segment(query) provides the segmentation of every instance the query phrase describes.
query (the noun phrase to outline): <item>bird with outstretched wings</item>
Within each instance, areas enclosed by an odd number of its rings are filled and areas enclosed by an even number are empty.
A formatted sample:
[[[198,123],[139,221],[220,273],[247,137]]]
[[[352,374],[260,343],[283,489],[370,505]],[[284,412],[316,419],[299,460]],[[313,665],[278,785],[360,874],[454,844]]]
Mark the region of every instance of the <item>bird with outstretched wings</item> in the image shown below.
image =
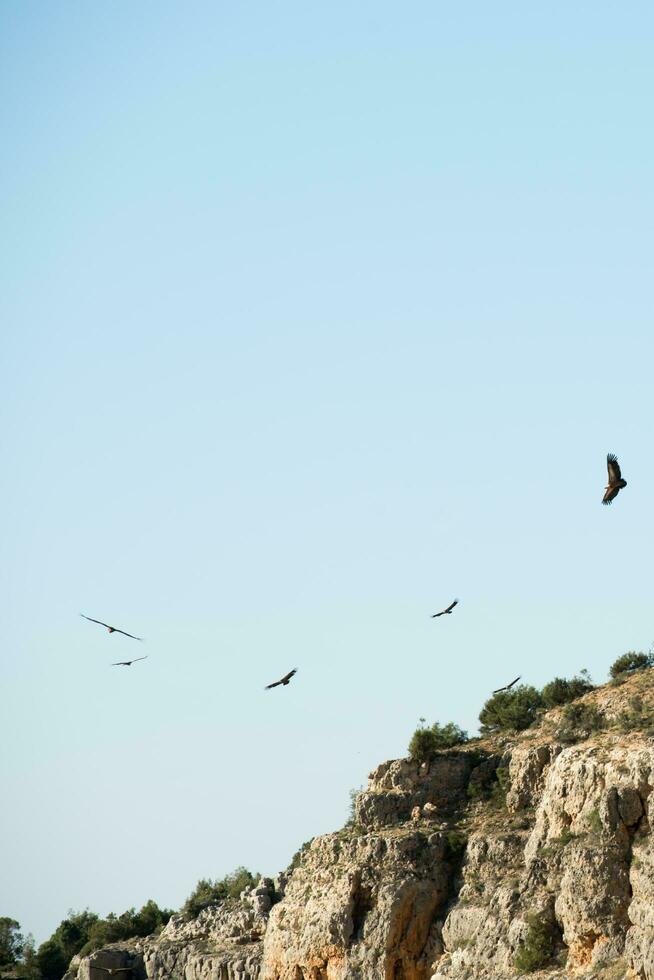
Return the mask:
[[[449,606],[436,614],[432,614],[431,618],[437,618],[445,614],[451,614],[454,608],[458,603],[459,599],[455,599]]]
[[[500,688],[493,691],[493,694],[502,692],[503,691],[507,691],[515,685],[520,678],[521,674],[508,684]]]
[[[603,498],[602,503],[609,506],[622,488],[626,487],[627,483],[622,477],[620,467],[617,458],[614,454],[610,453],[607,456],[608,481]]]
[[[284,676],[284,677],[277,681],[270,684],[265,687],[266,690],[282,685],[288,685],[292,677],[297,673],[297,669],[293,669]]]
[[[143,638],[138,637],[128,633],[120,629],[110,626],[110,625],[87,616],[84,614],[79,614],[84,618],[92,622],[103,626],[107,629],[109,633],[121,633],[121,634],[139,641],[143,641]]]
[[[90,968],[95,970],[99,970],[107,973],[112,976],[119,973],[124,972],[133,972],[133,967],[128,967],[110,968],[101,966],[94,964],[90,964]]]
[[[142,660],[147,659],[147,655],[142,657],[133,659],[133,660],[114,663],[111,665],[118,666],[130,666],[134,663]]]

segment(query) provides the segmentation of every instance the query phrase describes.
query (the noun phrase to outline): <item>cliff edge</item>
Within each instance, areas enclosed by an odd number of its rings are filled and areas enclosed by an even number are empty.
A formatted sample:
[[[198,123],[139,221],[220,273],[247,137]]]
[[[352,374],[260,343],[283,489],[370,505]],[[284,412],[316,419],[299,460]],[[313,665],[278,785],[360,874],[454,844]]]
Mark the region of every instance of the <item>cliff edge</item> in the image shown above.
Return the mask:
[[[603,729],[571,733],[562,726],[562,708],[548,712],[537,725],[520,734],[477,740],[439,754],[422,766],[404,759],[383,763],[370,774],[367,788],[356,799],[356,817],[345,829],[316,839],[304,847],[295,866],[276,880],[264,879],[236,900],[206,909],[193,920],[175,914],[159,936],[115,944],[71,964],[68,980],[101,980],[118,973],[127,980],[461,980],[514,978],[526,971],[551,978],[577,976],[607,980],[637,977],[654,980],[654,851],[649,818],[649,801],[654,783],[654,741],[646,720],[654,713],[654,674],[647,670],[616,686],[600,687],[575,703],[602,709]]]

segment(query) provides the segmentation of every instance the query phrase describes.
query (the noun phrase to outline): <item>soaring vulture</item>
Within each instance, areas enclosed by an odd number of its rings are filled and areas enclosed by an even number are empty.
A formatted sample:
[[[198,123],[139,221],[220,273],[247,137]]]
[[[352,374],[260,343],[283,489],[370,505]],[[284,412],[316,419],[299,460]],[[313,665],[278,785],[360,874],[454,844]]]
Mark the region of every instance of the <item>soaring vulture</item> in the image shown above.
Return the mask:
[[[144,639],[128,633],[120,629],[111,626],[101,621],[96,620],[83,614],[79,614],[84,618],[91,622],[96,623],[105,627],[108,631],[110,633],[118,632],[128,637],[141,641]]]
[[[454,608],[458,603],[459,599],[455,599],[448,607],[436,614],[432,614],[431,618],[437,618],[445,614],[451,614]]]
[[[147,655],[142,657],[141,657],[128,661],[113,663],[112,665],[116,666],[120,665],[127,666],[131,666],[135,662],[145,659],[147,659]]]
[[[518,676],[508,684],[492,692],[493,694],[508,690],[515,685],[520,678],[521,675]]]
[[[297,670],[293,669],[279,680],[270,684],[265,687],[266,690],[273,688],[280,685],[288,685],[292,677],[296,674]]]
[[[609,453],[607,456],[608,482],[602,502],[606,505],[611,504],[612,500],[616,497],[620,489],[626,487],[627,483],[622,477],[620,467],[617,458],[614,454]]]
[[[97,964],[90,964],[91,969],[99,970],[107,973],[112,976],[118,973],[123,972],[133,972],[133,967],[127,967],[111,968],[95,965]]]

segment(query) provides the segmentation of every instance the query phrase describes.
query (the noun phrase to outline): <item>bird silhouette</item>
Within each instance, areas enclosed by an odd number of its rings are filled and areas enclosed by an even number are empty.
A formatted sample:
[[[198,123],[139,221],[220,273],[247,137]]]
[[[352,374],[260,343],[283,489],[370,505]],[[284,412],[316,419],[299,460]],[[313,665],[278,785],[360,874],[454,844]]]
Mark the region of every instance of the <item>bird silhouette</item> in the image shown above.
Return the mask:
[[[497,689],[492,692],[493,694],[508,690],[516,684],[519,679],[520,679],[521,675],[519,675],[508,684],[501,688]]]
[[[109,633],[120,633],[126,636],[134,639],[139,641],[143,641],[143,638],[138,637],[128,633],[126,631],[110,626],[110,625],[87,616],[84,614],[79,614],[84,618],[92,622],[103,626],[107,629]]]
[[[459,600],[455,599],[448,607],[441,611],[435,614],[432,614],[431,618],[437,618],[445,614],[451,614],[453,609],[457,605]]]
[[[112,976],[118,973],[123,972],[132,972],[134,967],[128,967],[110,968],[101,966],[94,964],[90,964],[91,969],[100,970],[107,973]]]
[[[296,674],[297,670],[293,669],[282,678],[279,680],[270,684],[265,687],[266,690],[282,685],[288,685],[292,677]]]
[[[134,660],[113,663],[112,665],[116,666],[120,665],[127,666],[131,666],[135,662],[148,658],[146,654],[145,656],[133,659]]]
[[[627,483],[622,477],[620,467],[617,458],[614,454],[609,453],[607,456],[608,482],[603,498],[602,504],[609,505],[622,488],[626,487]]]

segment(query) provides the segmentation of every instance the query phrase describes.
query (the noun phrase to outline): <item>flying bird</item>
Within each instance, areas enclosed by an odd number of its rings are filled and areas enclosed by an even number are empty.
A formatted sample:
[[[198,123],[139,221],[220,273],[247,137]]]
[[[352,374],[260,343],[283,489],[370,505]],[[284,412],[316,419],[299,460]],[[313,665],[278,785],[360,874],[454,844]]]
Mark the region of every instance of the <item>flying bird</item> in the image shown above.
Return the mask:
[[[608,482],[603,498],[602,503],[606,505],[611,504],[612,500],[616,497],[620,489],[626,487],[627,483],[621,476],[621,472],[617,457],[613,454],[609,453],[607,456]]]
[[[279,680],[266,686],[265,689],[267,690],[275,687],[281,685],[288,685],[292,677],[296,674],[297,670],[293,669],[282,678]]]
[[[448,607],[436,614],[432,614],[431,618],[437,618],[445,614],[451,614],[453,609],[457,605],[459,600],[455,599]]]
[[[135,662],[145,659],[147,659],[147,655],[142,657],[141,657],[128,661],[113,663],[112,665],[116,666],[120,665],[127,666],[131,666]]]
[[[141,641],[144,639],[128,633],[120,629],[111,626],[101,621],[96,620],[83,614],[79,614],[84,618],[91,622],[96,623],[103,626],[107,629],[110,634],[115,632],[120,633],[128,637]]]
[[[107,973],[112,976],[115,974],[122,972],[132,972],[134,967],[108,968],[94,964],[90,964],[90,969],[100,970]]]
[[[501,688],[497,689],[492,692],[493,694],[508,690],[516,684],[519,679],[520,679],[521,675],[518,676],[508,684]]]

